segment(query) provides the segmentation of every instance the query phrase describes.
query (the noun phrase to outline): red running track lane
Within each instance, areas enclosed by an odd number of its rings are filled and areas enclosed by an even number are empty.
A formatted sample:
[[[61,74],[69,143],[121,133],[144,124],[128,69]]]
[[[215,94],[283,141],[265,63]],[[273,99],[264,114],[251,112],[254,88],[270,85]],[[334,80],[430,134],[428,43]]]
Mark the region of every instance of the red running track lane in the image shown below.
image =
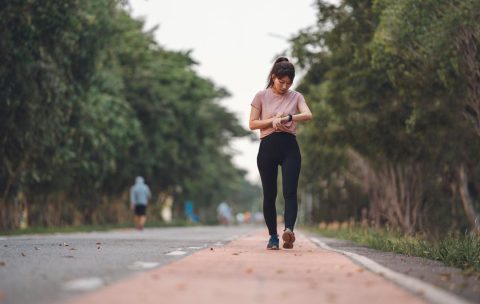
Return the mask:
[[[83,296],[78,297],[68,302],[73,304],[118,303],[206,303],[210,304],[239,303],[289,303],[387,303],[392,304],[425,303],[422,299],[418,298],[380,276],[367,271],[355,264],[345,256],[318,248],[310,240],[298,233],[294,249],[271,251],[265,249],[268,238],[263,232],[239,238],[223,247],[203,250],[195,253],[183,259],[164,266],[138,275]]]

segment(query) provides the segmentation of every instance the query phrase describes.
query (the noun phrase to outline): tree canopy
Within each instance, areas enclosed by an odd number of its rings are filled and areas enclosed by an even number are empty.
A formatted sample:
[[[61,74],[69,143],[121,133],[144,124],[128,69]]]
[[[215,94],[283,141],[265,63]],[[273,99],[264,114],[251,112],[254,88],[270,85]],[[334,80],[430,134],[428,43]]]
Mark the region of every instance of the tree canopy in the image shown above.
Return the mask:
[[[478,1],[431,0],[427,1],[343,0],[338,6],[325,1],[316,1],[318,15],[317,24],[298,33],[292,40],[291,53],[307,72],[299,87],[313,107],[315,121],[302,129],[303,152],[307,163],[304,167],[303,191],[319,202],[310,207],[315,220],[348,220],[352,218],[382,226],[394,227],[409,233],[429,229],[437,232],[460,228],[478,232],[478,208],[479,172],[478,109],[480,83],[479,54],[480,33]]]
[[[210,80],[199,76],[195,70],[197,64],[189,51],[168,50],[153,40],[154,29],[145,30],[143,21],[130,17],[125,1],[112,0],[90,1],[71,0],[63,1],[23,1],[7,0],[0,4],[0,150],[0,207],[2,228],[11,228],[18,224],[15,218],[22,200],[27,201],[31,224],[71,224],[77,222],[120,221],[119,217],[108,204],[127,208],[125,196],[136,175],[143,175],[158,196],[153,200],[160,202],[165,195],[174,196],[177,202],[193,200],[198,208],[207,208],[229,197],[242,197],[234,191],[245,191],[244,172],[233,165],[232,157],[226,148],[232,138],[245,136],[249,133],[241,127],[235,116],[218,102],[229,95],[227,89],[219,87]]]

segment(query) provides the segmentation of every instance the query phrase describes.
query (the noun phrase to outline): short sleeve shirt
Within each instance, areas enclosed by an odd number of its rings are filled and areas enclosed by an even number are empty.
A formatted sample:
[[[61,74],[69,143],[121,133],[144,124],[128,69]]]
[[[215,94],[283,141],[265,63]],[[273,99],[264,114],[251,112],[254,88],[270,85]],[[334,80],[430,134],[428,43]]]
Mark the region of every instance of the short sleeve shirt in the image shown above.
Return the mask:
[[[270,88],[258,92],[255,96],[251,104],[254,107],[260,112],[260,120],[268,119],[275,116],[279,113],[281,113],[283,117],[289,114],[293,115],[299,113],[299,106],[306,103],[302,94],[294,90],[290,90],[284,94],[277,94]],[[297,123],[293,121],[284,123],[285,130],[276,130],[271,126],[264,129],[260,129],[260,138],[263,138],[275,132],[287,132],[296,135],[296,127]]]

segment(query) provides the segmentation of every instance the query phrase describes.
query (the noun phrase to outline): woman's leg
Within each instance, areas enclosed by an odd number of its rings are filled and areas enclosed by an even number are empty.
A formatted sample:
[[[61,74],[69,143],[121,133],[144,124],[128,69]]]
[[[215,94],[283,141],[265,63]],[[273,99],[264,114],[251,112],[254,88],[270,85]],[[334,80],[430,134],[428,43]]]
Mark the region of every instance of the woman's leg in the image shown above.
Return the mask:
[[[277,186],[278,164],[274,160],[271,154],[266,148],[261,146],[257,158],[257,164],[259,171],[261,179],[263,191],[263,210],[265,221],[269,231],[269,235],[277,235],[276,207],[275,204],[277,192]]]
[[[300,152],[298,146],[295,142],[293,147],[289,150],[284,159],[282,165],[282,178],[283,194],[285,202],[285,211],[284,216],[285,224],[285,228],[289,228],[292,232],[296,221],[298,209],[297,194],[298,181],[301,167],[301,157]]]

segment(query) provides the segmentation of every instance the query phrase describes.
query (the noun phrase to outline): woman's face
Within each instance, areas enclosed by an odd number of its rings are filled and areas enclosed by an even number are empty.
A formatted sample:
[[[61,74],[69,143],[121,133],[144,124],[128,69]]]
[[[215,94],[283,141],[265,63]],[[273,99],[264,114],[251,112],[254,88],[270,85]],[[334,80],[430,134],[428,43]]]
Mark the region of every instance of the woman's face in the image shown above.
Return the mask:
[[[273,80],[273,89],[276,93],[280,94],[284,94],[288,91],[292,84],[292,83],[291,79],[287,76],[286,76],[279,78],[274,75],[272,76]]]

